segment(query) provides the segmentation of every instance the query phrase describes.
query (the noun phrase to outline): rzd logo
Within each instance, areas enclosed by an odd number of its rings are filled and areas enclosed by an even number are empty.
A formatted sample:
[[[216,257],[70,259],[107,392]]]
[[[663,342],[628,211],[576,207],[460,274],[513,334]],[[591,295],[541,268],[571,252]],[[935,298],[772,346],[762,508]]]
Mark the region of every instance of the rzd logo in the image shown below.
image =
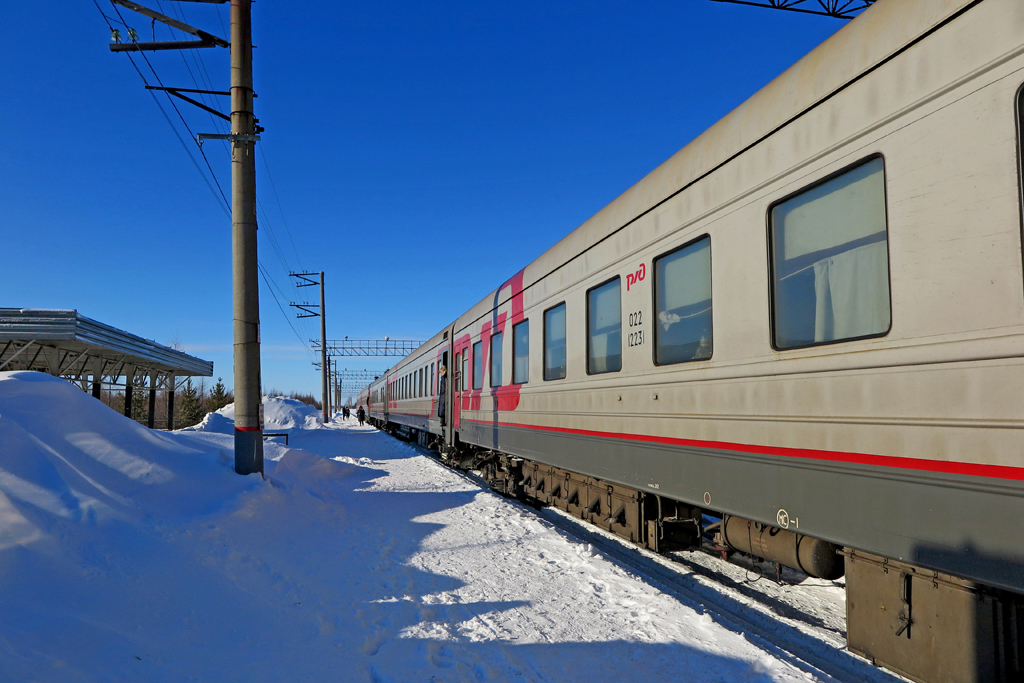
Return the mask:
[[[627,292],[633,284],[637,284],[645,279],[646,271],[646,265],[642,263],[637,271],[634,273],[626,275]]]

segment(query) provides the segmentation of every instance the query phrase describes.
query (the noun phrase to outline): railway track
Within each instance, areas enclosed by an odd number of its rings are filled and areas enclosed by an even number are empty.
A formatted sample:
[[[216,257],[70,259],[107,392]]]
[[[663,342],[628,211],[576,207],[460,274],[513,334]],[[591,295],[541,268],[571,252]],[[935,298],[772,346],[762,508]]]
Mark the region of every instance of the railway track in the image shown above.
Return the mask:
[[[720,559],[705,551],[659,555],[637,546],[555,508],[537,508],[513,499],[508,499],[532,511],[561,532],[580,542],[588,543],[605,557],[700,613],[706,613],[719,624],[742,635],[759,647],[822,681],[844,683],[905,683],[906,679],[876,667],[866,660],[851,653],[845,648],[845,632],[836,625],[758,591],[744,590],[744,585],[726,572],[692,560],[692,553],[702,553],[729,567],[739,566]],[[434,451],[408,444],[419,452],[430,457],[439,465],[488,490],[486,482],[476,474],[449,468],[438,459]]]

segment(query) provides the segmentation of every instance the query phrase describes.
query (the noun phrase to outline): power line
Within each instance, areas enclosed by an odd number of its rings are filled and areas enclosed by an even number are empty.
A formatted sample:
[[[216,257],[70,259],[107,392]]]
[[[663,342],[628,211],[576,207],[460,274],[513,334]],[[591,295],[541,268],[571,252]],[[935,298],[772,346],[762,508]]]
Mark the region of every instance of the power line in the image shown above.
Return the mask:
[[[173,120],[153,90],[149,92],[155,103],[198,172],[227,215],[231,217],[231,206],[206,154],[181,111],[165,88],[165,95],[191,139],[195,142],[209,172],[208,176],[179,132]],[[306,350],[313,353],[303,336],[299,334],[281,303],[278,293],[287,300],[280,285],[263,264],[257,263],[259,272],[272,296],[290,328]],[[285,271],[293,271],[278,240],[268,215],[261,203],[257,201],[258,212],[262,215],[263,233]],[[194,71],[182,54],[184,65],[193,84],[197,90],[213,90],[212,83],[208,70],[200,55]],[[92,0],[113,35],[115,24],[119,24],[129,30],[129,35],[135,43],[137,33],[127,23],[118,8],[114,6],[116,18],[107,15],[96,0]],[[272,185],[292,249],[299,264],[298,253],[284,214],[265,156],[263,162]],[[163,82],[152,63],[142,51],[144,62],[160,87],[164,88]],[[146,87],[150,82],[128,51],[129,60]],[[210,114],[210,118],[216,130],[223,130],[224,124]],[[182,9],[179,13],[175,4],[175,14],[180,17],[183,23],[187,23]],[[166,26],[172,40],[177,38],[173,27]],[[205,93],[200,93],[202,100],[209,105],[216,104],[206,98]],[[223,26],[223,19],[218,11],[218,18]],[[157,0],[158,7],[163,10],[162,4]],[[200,79],[205,87],[200,87]]]
[[[155,103],[198,172],[224,211],[230,216],[230,205],[208,160],[200,147],[199,150],[213,179],[212,184],[193,154],[189,146],[185,143],[169,115],[159,100],[154,91],[150,90],[151,95]],[[93,0],[94,4],[112,33],[114,32],[112,21],[130,29],[115,5],[115,11],[118,15],[118,19],[114,19],[102,11],[97,0]],[[130,52],[125,52],[144,85],[149,85],[148,81],[140,68],[135,62]],[[167,98],[184,124],[184,119],[168,93]],[[142,55],[158,82],[161,81],[143,52]],[[191,136],[191,131],[185,123],[186,128]]]
[[[280,199],[265,155],[260,148],[260,155],[267,173],[267,177],[270,182],[273,193],[277,202],[280,213],[286,229],[286,233],[296,256],[297,263],[299,259],[297,250],[289,227],[284,213],[283,206]]]
[[[164,90],[165,95],[169,102],[188,132],[191,139],[194,140],[214,181],[228,211],[230,213],[230,203],[227,199],[222,187],[205,153],[181,112],[168,91]],[[148,59],[144,51],[140,51],[140,54],[146,63],[160,87],[164,87],[163,83],[152,64]],[[113,5],[116,13],[126,27],[129,26],[124,21],[119,9],[116,5]],[[145,78],[143,77],[144,84],[148,85]],[[130,60],[132,55],[128,52]],[[134,60],[132,62],[134,66]]]
[[[312,350],[294,327],[289,316],[284,309],[274,290],[273,286],[266,273],[266,270],[262,263],[258,263],[259,270],[274,300],[289,326],[293,332],[305,348],[312,354]]]

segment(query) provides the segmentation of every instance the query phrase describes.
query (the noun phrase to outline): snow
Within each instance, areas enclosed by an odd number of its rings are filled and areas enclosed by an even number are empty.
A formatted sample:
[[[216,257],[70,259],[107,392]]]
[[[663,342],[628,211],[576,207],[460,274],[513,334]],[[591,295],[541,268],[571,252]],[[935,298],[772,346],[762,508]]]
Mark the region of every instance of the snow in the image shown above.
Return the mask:
[[[694,603],[665,592],[545,516],[485,490],[471,478],[445,468],[416,449],[351,420],[321,424],[314,411],[288,400],[266,399],[267,429],[291,430],[290,448],[267,441],[266,478],[233,473],[227,409],[190,431],[155,433],[117,414],[67,382],[36,373],[0,373],[0,626],[0,681],[577,681],[589,683],[635,679],[703,681],[829,681]]]
[[[314,429],[323,427],[322,419],[319,411],[314,407],[292,398],[264,396],[262,402],[264,409],[264,431],[291,433],[295,429]],[[234,426],[234,404],[230,404],[208,415],[198,424],[181,431],[196,431],[226,434],[233,434]]]

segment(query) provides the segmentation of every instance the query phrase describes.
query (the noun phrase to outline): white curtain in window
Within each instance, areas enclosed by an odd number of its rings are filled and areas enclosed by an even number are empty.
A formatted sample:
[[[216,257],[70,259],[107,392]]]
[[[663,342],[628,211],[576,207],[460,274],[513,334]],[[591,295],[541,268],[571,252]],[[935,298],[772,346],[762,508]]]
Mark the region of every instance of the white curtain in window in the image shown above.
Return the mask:
[[[887,256],[886,242],[882,241],[856,248],[814,263],[816,311],[815,316],[815,342],[850,338],[882,333],[888,328],[890,321]]]
[[[664,311],[671,311],[711,299],[711,264],[710,239],[705,239],[700,242],[659,260],[659,275],[664,284]]]
[[[782,260],[788,260],[813,252],[832,248],[886,230],[884,191],[884,166],[882,158],[877,158],[779,205],[773,210],[773,223],[783,229],[784,236],[781,245],[776,241],[776,249],[782,247]]]

